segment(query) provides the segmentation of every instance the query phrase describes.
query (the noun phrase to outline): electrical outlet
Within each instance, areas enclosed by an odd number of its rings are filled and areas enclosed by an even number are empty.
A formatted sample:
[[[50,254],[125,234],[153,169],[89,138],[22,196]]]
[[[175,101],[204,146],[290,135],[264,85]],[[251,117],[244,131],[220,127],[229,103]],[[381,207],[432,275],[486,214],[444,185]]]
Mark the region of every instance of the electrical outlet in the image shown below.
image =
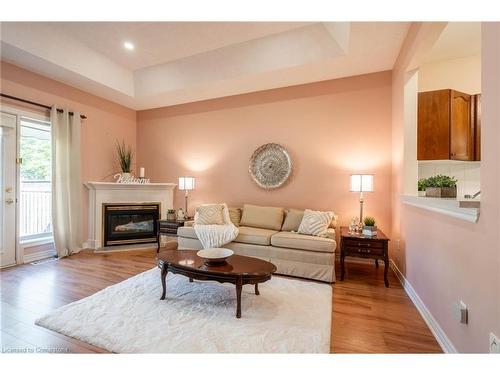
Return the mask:
[[[500,354],[500,340],[494,334],[490,332],[489,337],[489,352],[491,353],[495,353]]]
[[[454,304],[454,316],[456,321],[463,324],[467,324],[468,322],[468,309],[466,304],[462,301],[458,301],[458,302]]]

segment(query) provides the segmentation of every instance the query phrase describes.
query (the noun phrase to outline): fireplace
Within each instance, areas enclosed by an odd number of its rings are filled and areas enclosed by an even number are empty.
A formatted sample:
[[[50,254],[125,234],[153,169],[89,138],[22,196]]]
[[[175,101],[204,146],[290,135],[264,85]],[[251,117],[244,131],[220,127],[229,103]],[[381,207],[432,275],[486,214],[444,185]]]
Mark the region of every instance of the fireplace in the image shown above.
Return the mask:
[[[157,222],[160,216],[161,204],[156,203],[123,204],[117,203],[103,203],[103,246],[109,246],[124,245],[146,243],[152,243],[157,241]]]

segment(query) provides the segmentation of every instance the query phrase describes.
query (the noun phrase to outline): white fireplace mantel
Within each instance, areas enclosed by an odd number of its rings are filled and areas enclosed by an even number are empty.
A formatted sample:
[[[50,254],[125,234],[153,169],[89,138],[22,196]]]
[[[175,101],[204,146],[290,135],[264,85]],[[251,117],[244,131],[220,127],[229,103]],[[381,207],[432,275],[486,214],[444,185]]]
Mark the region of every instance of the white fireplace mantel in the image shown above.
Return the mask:
[[[96,249],[102,248],[102,208],[104,203],[160,203],[161,207],[160,214],[161,218],[165,220],[167,209],[173,208],[173,190],[177,185],[173,183],[124,184],[111,182],[88,182],[83,184],[89,189],[89,234],[86,247]]]
[[[100,182],[88,182],[83,184],[90,190],[148,190],[172,190],[178,185],[173,183],[148,183],[146,184],[130,183]]]

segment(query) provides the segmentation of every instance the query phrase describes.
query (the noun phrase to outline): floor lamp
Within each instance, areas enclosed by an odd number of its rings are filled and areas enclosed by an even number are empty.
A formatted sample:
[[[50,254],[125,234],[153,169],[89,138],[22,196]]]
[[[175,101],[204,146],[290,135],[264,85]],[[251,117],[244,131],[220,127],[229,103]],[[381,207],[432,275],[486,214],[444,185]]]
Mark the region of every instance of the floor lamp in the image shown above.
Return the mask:
[[[350,176],[350,192],[359,192],[360,194],[359,198],[360,206],[360,213],[359,218],[361,225],[363,222],[363,211],[364,199],[363,192],[373,192],[373,188],[374,176],[371,174],[354,174]]]

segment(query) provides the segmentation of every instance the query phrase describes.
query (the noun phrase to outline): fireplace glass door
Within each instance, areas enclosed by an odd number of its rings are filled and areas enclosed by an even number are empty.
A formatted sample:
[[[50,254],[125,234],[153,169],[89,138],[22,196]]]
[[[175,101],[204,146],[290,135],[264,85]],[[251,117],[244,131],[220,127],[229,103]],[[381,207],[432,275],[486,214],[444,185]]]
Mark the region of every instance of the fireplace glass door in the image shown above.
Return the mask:
[[[159,204],[103,204],[103,217],[104,246],[111,246],[128,244],[151,243],[157,241],[157,222],[159,218],[160,209]]]

